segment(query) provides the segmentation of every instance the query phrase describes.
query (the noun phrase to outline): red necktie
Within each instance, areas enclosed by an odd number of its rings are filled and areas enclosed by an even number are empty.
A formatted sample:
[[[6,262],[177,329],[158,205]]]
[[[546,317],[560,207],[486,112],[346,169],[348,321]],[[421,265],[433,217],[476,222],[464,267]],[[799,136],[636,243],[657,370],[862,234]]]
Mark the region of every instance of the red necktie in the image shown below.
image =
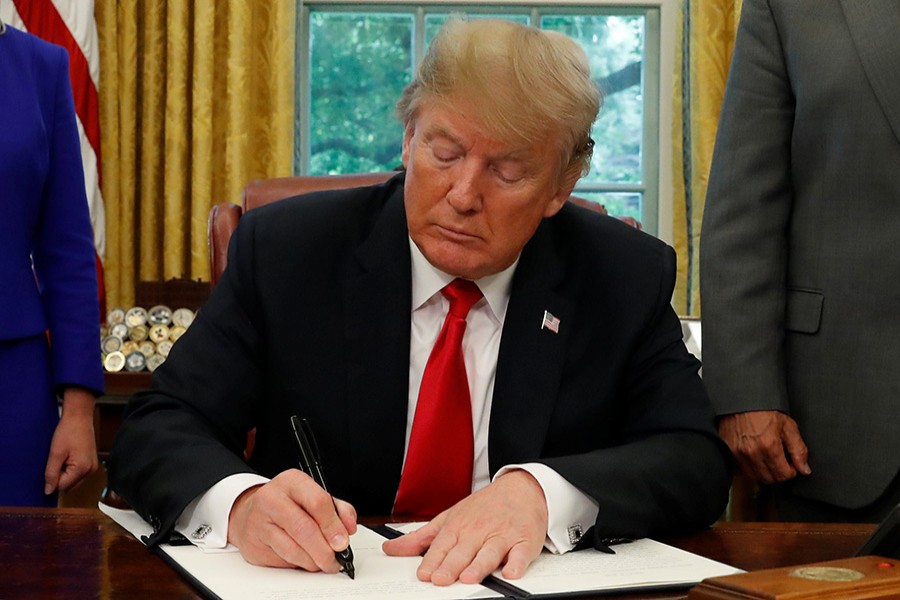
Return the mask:
[[[462,347],[462,341],[466,326],[466,317],[471,307],[482,297],[482,293],[472,281],[456,279],[441,290],[450,303],[449,311],[426,365],[421,385],[405,463],[394,508],[394,514],[432,517],[443,511],[471,493],[474,447],[471,403]]]

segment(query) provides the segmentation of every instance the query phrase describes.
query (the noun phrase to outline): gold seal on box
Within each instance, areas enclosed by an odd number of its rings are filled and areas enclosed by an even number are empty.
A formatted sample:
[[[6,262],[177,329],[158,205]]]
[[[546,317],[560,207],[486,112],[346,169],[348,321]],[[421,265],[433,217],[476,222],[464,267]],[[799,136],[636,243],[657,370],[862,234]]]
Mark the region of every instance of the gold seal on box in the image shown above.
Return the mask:
[[[864,574],[854,569],[834,567],[816,566],[809,566],[796,569],[790,572],[790,576],[805,579],[820,581],[842,582],[853,581],[864,578]]]
[[[822,562],[754,571],[705,579],[689,591],[687,600],[825,600],[896,600],[900,584],[900,571],[895,560],[867,555]]]
[[[120,351],[115,351],[106,355],[104,362],[104,368],[109,372],[119,372],[124,368],[126,360],[125,359],[125,355]]]

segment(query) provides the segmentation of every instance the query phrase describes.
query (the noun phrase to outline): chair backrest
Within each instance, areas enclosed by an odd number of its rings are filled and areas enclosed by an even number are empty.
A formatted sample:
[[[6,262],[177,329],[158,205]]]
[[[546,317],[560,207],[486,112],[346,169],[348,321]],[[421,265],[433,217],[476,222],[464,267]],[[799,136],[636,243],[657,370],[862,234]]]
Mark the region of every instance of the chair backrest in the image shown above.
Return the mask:
[[[285,177],[250,181],[243,190],[241,207],[230,203],[221,203],[212,207],[208,225],[211,286],[215,287],[218,282],[227,264],[227,252],[230,239],[242,214],[247,211],[274,201],[310,192],[332,189],[343,189],[373,185],[385,181],[396,174],[396,170],[379,172],[338,175],[306,176]],[[575,196],[570,196],[569,201],[606,215],[606,210],[601,204]]]
[[[369,186],[384,182],[398,172],[395,171],[337,175],[300,176],[253,180],[245,186],[242,195],[242,208],[243,212],[274,201],[306,193],[325,190],[340,189]]]
[[[316,191],[332,189],[343,189],[373,185],[385,181],[397,173],[393,171],[339,175],[307,176],[300,176],[253,180],[246,185],[242,193],[241,206],[230,203],[221,203],[213,206],[210,212],[208,227],[208,236],[211,284],[214,288],[227,265],[227,256],[228,244],[242,214],[247,211],[278,200]]]

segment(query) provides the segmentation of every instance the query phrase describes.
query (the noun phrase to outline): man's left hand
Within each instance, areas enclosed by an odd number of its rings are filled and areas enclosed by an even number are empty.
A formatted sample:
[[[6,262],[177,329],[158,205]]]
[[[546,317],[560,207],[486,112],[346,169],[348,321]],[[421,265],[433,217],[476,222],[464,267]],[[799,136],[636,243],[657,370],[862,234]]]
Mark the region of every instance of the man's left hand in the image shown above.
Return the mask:
[[[526,470],[514,470],[505,474],[483,489],[462,500],[416,531],[383,543],[383,549],[386,554],[396,556],[425,555],[416,573],[419,579],[443,586],[451,584],[458,580],[464,583],[478,583],[500,566],[504,577],[514,579],[522,576],[532,561],[540,554],[546,537],[548,522],[546,501],[541,486]]]

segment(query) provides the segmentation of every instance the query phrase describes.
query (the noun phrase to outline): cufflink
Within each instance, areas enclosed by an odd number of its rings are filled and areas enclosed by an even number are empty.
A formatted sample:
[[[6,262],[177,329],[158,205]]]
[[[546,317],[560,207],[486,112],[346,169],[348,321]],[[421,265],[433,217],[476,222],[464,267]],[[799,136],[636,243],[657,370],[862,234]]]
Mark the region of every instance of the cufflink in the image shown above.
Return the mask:
[[[192,540],[199,541],[205,539],[212,530],[212,527],[208,524],[201,524],[192,532],[190,536]]]
[[[570,544],[575,545],[583,538],[584,532],[582,525],[579,523],[575,523],[567,528],[568,539]]]

